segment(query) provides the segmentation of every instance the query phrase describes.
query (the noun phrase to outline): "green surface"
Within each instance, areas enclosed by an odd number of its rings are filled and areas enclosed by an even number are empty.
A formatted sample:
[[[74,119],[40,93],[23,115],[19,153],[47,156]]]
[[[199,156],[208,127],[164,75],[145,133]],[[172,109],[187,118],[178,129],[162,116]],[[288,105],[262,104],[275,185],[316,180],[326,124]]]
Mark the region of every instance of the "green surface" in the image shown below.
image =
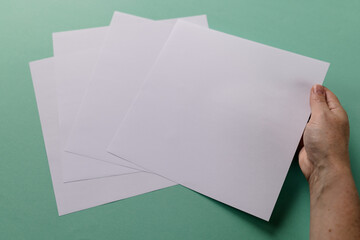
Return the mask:
[[[341,1],[337,0],[200,0],[72,0],[1,0],[0,5],[0,188],[0,239],[168,239],[307,239],[309,230],[309,196],[307,184],[294,160],[270,222],[266,222],[236,210],[179,186],[166,189],[64,216],[58,217],[33,89],[28,65],[29,61],[52,56],[51,32],[108,25],[114,10],[155,19],[160,19],[199,14],[207,14],[211,28],[273,46],[330,62],[331,66],[325,84],[337,94],[349,114],[351,126],[351,141],[350,146],[352,166],[356,183],[360,187],[360,103],[359,99],[360,81],[360,0]]]

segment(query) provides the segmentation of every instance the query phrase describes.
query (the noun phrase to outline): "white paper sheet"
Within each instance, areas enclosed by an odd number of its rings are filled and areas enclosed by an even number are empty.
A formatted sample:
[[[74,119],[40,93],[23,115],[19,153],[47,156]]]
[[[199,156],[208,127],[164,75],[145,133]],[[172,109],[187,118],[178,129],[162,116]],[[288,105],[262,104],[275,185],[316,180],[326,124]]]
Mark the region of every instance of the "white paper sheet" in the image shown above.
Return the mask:
[[[91,49],[94,50],[99,50],[101,47],[108,31],[109,26],[103,26],[105,27],[100,27],[84,29],[53,33],[53,48],[54,56],[58,56],[66,54],[70,54],[87,51]],[[129,16],[127,13],[122,16]],[[128,17],[131,19],[133,17]]]
[[[108,27],[93,28],[54,33],[53,36],[53,48],[55,57],[53,60],[57,90],[58,108],[60,135],[61,142],[64,144],[68,136],[87,86],[92,74],[93,68],[96,63],[98,54],[108,31]],[[133,168],[128,168],[112,164],[76,154],[63,151],[61,159],[62,163],[62,173],[64,182],[68,182],[99,178],[138,172],[134,165],[126,162],[123,165]],[[131,23],[134,18],[142,18],[121,13],[122,21]]]
[[[60,155],[62,151],[59,137],[58,118],[57,110],[56,87],[53,75],[53,59],[50,58],[29,63],[32,76],[44,139],[56,200],[59,215],[63,215],[69,213],[111,202],[174,185],[170,182],[153,174],[143,172],[139,173],[104,178],[70,183],[63,183],[62,179]]]
[[[329,66],[328,63],[302,56],[180,21],[176,25],[145,85],[122,124],[109,149],[113,153],[198,192],[268,221],[310,113],[308,98],[311,86],[316,83],[322,84]]]
[[[92,75],[92,71],[97,61],[98,52],[101,47],[107,33],[109,27],[99,27],[101,28],[86,29],[57,33],[53,34],[54,53],[56,57],[54,61],[57,78],[57,89],[59,104],[59,111],[61,139],[65,142],[70,130],[82,99],[87,86]],[[88,157],[66,152],[62,158],[63,164],[63,178],[65,182],[77,181],[82,180],[130,173],[138,170],[124,168]],[[145,21],[152,21],[146,19],[122,13],[117,13],[117,17],[113,20],[124,24],[141,23]],[[206,16],[195,16],[184,18],[188,21],[207,26]],[[115,163],[132,168],[140,168],[128,162],[120,159]],[[76,52],[76,54],[70,54]]]
[[[138,20],[130,25],[121,21],[121,15],[115,14],[111,23],[107,39],[104,44],[91,82],[83,100],[73,128],[67,144],[66,150],[74,153],[117,164],[123,160],[107,152],[106,149],[117,128],[118,123],[125,115],[127,110],[141,86],[148,72],[155,61],[163,45],[166,41],[176,20],[154,21],[151,20],[143,21]],[[186,18],[186,20],[207,26],[206,16],[196,18],[192,17]]]
[[[96,51],[87,51],[69,55],[63,55],[57,56],[53,59],[56,81],[59,112],[59,118],[60,138],[63,147],[69,134],[82,98],[88,84],[88,79],[91,78],[93,68],[97,60],[98,52]],[[101,161],[84,156],[63,151],[62,155],[63,181],[67,182],[111,176],[139,172],[139,170],[122,166],[136,166],[125,161],[119,163],[120,166]]]

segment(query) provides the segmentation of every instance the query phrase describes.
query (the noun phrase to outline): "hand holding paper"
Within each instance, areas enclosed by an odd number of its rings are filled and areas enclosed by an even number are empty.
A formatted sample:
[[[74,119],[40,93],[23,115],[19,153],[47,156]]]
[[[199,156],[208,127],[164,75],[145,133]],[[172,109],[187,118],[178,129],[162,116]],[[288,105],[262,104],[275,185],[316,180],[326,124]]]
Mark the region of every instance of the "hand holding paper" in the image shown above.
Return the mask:
[[[316,60],[187,23],[179,20],[171,34],[137,99],[122,123],[108,150],[117,155],[176,182],[217,200],[266,220],[269,219],[309,115],[308,98],[308,91],[314,83],[322,83],[330,64]]]
[[[54,51],[57,57],[30,63],[56,196],[60,215],[66,213],[163,188],[178,183],[205,195],[263,219],[269,219],[310,112],[308,105],[308,89],[315,83],[322,84],[330,64],[213,30],[207,29],[205,16],[184,18],[189,22],[172,20],[154,21],[116,12],[110,26],[94,30],[90,41],[78,32],[62,34],[54,38]],[[61,178],[62,170],[66,180],[77,181],[101,176],[106,178],[64,184]],[[86,42],[76,54],[65,55],[76,50],[75,46]],[[59,122],[58,115],[54,93],[58,94]],[[76,34],[76,43],[69,39]],[[123,174],[113,178],[106,176]],[[61,167],[60,155],[64,163]]]

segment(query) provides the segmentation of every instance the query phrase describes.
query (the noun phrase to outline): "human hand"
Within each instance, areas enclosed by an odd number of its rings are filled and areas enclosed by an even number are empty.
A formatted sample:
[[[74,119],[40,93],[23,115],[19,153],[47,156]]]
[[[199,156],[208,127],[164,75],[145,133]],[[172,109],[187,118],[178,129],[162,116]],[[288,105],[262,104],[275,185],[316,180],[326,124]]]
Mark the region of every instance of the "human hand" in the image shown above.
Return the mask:
[[[314,85],[311,90],[310,97],[311,112],[311,117],[305,129],[303,136],[303,141],[304,145],[300,151],[299,156],[299,164],[301,169],[307,180],[311,183],[320,179],[325,175],[331,175],[335,174],[340,170],[345,168],[350,169],[348,149],[349,139],[349,124],[347,115],[335,94],[325,87],[318,85]]]
[[[345,240],[360,239],[360,200],[357,191],[356,186],[351,173],[348,148],[349,142],[349,124],[347,115],[336,96],[328,89],[319,85],[314,85],[310,93],[311,117],[305,129],[303,136],[303,146],[299,154],[299,164],[302,171],[309,183],[310,195],[310,240],[318,240],[341,239]]]

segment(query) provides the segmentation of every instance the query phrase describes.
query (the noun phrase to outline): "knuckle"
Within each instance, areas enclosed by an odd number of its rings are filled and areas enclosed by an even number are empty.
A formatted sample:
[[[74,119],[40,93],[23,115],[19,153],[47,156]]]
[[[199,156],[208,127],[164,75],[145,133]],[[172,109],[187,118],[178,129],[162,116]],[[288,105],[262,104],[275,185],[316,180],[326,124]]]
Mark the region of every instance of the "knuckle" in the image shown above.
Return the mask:
[[[314,96],[313,99],[315,102],[320,103],[326,102],[325,97]]]

